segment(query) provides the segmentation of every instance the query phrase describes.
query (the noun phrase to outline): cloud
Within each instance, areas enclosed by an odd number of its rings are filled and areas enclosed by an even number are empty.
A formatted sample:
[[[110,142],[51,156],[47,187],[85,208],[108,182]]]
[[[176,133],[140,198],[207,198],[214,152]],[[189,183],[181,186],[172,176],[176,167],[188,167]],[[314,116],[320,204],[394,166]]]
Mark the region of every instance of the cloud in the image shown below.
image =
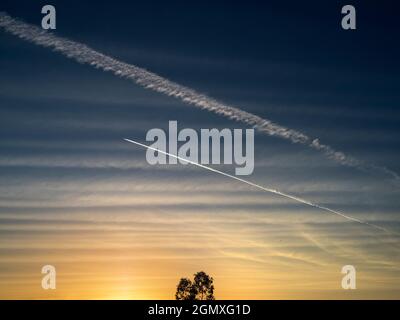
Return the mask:
[[[218,101],[204,94],[199,93],[192,89],[178,84],[149,71],[131,64],[125,63],[96,51],[85,45],[53,34],[32,25],[13,18],[5,13],[0,13],[0,26],[9,32],[23,39],[44,47],[50,48],[77,62],[90,65],[101,70],[112,73],[117,76],[131,80],[143,87],[178,99],[185,103],[217,114],[232,120],[241,122],[251,126],[263,133],[285,139],[295,143],[306,145],[325,154],[329,158],[343,165],[372,171],[399,179],[400,177],[397,173],[385,167],[372,165],[363,162],[320,142],[318,138],[312,138],[302,132],[288,128],[243,110]]]

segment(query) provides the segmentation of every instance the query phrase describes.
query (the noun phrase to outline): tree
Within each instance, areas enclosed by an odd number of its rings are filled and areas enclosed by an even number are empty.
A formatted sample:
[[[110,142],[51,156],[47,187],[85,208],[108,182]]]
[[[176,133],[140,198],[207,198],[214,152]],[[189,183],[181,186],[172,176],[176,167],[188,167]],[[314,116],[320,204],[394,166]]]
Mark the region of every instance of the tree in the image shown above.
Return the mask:
[[[196,289],[196,299],[194,300],[215,300],[214,293],[214,291],[213,278],[206,274],[206,273],[202,271],[197,273],[194,276],[194,282],[192,286]]]
[[[201,271],[194,274],[194,278],[193,282],[187,278],[181,278],[178,284],[177,289],[175,296],[176,300],[215,300],[214,291],[213,278],[208,275],[205,272]]]
[[[190,279],[186,278],[181,278],[178,284],[177,289],[175,296],[176,300],[194,300],[195,296],[195,294],[192,289],[192,283]]]

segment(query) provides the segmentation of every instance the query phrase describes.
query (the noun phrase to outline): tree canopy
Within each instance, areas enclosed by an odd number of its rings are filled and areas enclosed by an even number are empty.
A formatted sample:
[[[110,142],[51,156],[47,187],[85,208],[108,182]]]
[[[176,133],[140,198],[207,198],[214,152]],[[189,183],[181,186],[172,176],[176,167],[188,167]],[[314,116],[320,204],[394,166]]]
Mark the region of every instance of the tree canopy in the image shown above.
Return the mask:
[[[176,300],[215,300],[214,291],[213,278],[208,275],[203,271],[201,271],[194,274],[194,278],[192,282],[189,278],[181,278],[177,286],[177,290],[175,296]]]

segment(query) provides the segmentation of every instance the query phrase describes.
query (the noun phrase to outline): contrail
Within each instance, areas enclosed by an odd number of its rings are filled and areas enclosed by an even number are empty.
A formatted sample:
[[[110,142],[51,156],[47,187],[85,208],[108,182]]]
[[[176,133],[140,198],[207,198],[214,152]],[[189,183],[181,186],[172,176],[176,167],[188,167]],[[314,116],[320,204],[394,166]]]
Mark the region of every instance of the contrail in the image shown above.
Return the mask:
[[[225,104],[189,88],[185,87],[144,69],[131,64],[128,64],[96,51],[85,45],[53,34],[38,27],[13,18],[6,13],[0,11],[0,26],[10,33],[37,45],[50,48],[82,64],[87,64],[130,80],[145,88],[179,99],[185,103],[223,116],[229,119],[242,122],[253,127],[262,133],[286,139],[292,142],[306,145],[325,154],[329,158],[343,165],[382,173],[391,176],[396,179],[400,179],[398,174],[386,168],[365,163],[323,144],[317,139],[312,138],[301,132],[285,127],[263,118],[235,107]]]
[[[224,176],[233,179],[251,186],[258,189],[271,193],[302,203],[328,212],[342,217],[348,220],[369,226],[374,228],[385,232],[390,233],[387,229],[358,219],[347,215],[338,211],[322,206],[292,195],[270,188],[265,187],[229,174],[201,164],[178,156],[164,151],[133,140],[124,138],[125,141],[138,145],[145,148],[153,150],[180,160],[199,167]]]

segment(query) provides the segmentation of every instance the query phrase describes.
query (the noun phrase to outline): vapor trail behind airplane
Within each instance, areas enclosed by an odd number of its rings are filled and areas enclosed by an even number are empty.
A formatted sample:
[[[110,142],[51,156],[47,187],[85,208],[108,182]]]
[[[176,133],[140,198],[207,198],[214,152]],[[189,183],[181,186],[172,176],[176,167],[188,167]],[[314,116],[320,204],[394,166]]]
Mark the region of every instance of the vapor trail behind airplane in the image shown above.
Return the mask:
[[[284,197],[306,205],[314,207],[339,216],[351,221],[366,225],[385,232],[390,233],[387,229],[358,219],[347,215],[338,211],[322,206],[292,195],[285,193],[279,191],[274,189],[265,187],[224,172],[218,170],[211,167],[207,166],[201,164],[178,156],[156,148],[138,142],[130,139],[123,139],[126,141],[140,146],[175,158],[188,163],[210,171],[238,181],[246,184],[258,189]]]
[[[3,27],[6,31],[23,39],[34,43],[41,46],[50,48],[58,52],[71,59],[83,64],[88,64],[105,71],[111,72],[115,75],[131,80],[145,88],[179,99],[184,102],[202,109],[210,111],[223,116],[232,120],[239,121],[254,127],[259,131],[269,135],[283,138],[295,143],[303,144],[320,151],[330,158],[341,164],[361,169],[366,169],[371,170],[389,175],[396,179],[400,179],[398,174],[386,168],[368,164],[335,150],[330,146],[320,143],[319,139],[314,139],[298,131],[290,129],[258,116],[235,107],[230,106],[221,102],[164,78],[156,74],[134,65],[125,63],[96,51],[85,45],[53,34],[38,27],[13,18],[6,13],[0,11],[0,27]]]

